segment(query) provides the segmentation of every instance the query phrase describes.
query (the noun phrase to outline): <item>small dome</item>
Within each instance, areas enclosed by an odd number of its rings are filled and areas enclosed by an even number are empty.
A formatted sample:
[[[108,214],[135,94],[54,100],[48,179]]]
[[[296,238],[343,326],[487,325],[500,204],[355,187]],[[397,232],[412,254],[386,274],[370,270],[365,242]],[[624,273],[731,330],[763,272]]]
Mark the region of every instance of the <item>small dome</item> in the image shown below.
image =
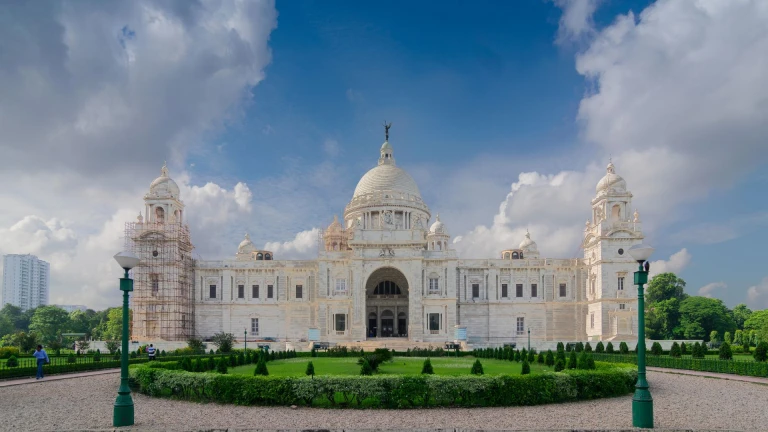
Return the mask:
[[[520,243],[519,248],[525,251],[536,251],[537,247],[536,242],[535,242],[531,239],[530,234],[527,230],[526,232],[525,239]]]
[[[429,229],[430,234],[444,234],[446,233],[444,224],[440,220],[439,215],[440,214],[436,215],[436,221],[431,225],[430,230]]]
[[[239,244],[238,249],[238,253],[245,254],[250,253],[255,251],[256,249],[252,242],[248,233],[246,233],[245,236],[244,240]]]
[[[335,232],[344,230],[341,224],[338,219],[337,215],[334,215],[334,219],[333,221],[328,227],[326,231],[331,232],[331,231]]]
[[[611,161],[606,168],[607,172],[605,176],[599,181],[596,187],[596,192],[599,193],[600,191],[607,190],[611,189],[619,191],[626,191],[626,182],[622,177],[615,173],[615,168]]]
[[[165,197],[169,196],[175,198],[179,198],[180,192],[179,188],[175,181],[168,176],[168,170],[165,162],[161,170],[161,175],[152,182],[149,189],[150,194],[160,197]]]

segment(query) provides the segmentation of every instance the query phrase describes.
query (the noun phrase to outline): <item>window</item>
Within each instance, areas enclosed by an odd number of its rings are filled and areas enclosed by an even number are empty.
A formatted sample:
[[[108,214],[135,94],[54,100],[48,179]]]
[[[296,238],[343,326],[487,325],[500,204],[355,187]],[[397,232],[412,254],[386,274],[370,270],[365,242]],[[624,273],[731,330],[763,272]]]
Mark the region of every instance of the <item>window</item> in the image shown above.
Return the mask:
[[[623,303],[620,303],[619,305],[619,309],[621,310],[625,310],[625,306],[627,306]]]
[[[157,274],[151,274],[150,277],[152,294],[155,295],[158,293],[159,289],[159,275]]]
[[[182,328],[186,328],[186,314],[182,314],[182,319],[181,326]]]
[[[501,297],[503,298],[507,298],[508,296],[508,284],[505,283],[501,285],[502,292]]]
[[[440,324],[441,318],[439,313],[429,313],[428,316],[428,326],[431,334],[438,334],[440,329]]]
[[[521,298],[523,297],[523,284],[516,284],[516,297]]]
[[[273,285],[268,285],[267,288],[268,292],[267,293],[267,297],[271,299],[272,297],[273,299],[273,293],[274,295],[273,289]]]
[[[480,293],[479,284],[472,284],[472,297],[474,298],[478,298],[480,297]]]
[[[533,298],[537,297],[537,284],[531,284],[531,297]]]
[[[592,279],[590,283],[590,292],[593,296],[595,292],[595,279]]]
[[[259,285],[252,285],[252,298],[256,299],[259,298]]]
[[[238,285],[238,298],[244,299],[243,298],[245,297],[244,290],[244,285]]]
[[[618,277],[618,290],[623,290],[624,288],[624,277]]]
[[[338,332],[345,332],[346,328],[346,315],[344,314],[335,314],[335,330]]]
[[[303,298],[303,285],[297,285],[295,286],[296,298],[299,299]]]
[[[346,292],[346,279],[336,279],[336,284],[335,291],[340,292]]]
[[[566,297],[566,284],[564,283],[560,283],[559,286],[559,296],[562,297]]]
[[[594,313],[590,313],[590,328],[593,329],[594,329],[594,325],[595,321],[594,317]]]
[[[251,334],[255,336],[259,336],[259,319],[257,318],[251,318]]]
[[[209,288],[209,298],[217,298],[216,291],[216,285],[210,285]]]
[[[374,291],[374,295],[400,295],[401,291],[400,287],[396,283],[389,281],[382,281],[375,287]]]
[[[516,330],[518,335],[522,335],[524,332],[525,326],[524,321],[524,317],[518,317],[517,320],[517,328]]]
[[[429,281],[429,292],[432,293],[439,292],[439,286],[438,279],[436,278],[430,278]]]

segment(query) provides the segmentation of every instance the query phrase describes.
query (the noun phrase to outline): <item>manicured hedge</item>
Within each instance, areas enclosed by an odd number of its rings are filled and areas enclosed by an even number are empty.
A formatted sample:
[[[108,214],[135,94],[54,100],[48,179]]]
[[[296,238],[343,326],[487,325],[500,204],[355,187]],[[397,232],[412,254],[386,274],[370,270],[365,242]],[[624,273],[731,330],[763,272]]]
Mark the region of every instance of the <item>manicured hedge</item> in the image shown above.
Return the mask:
[[[708,359],[679,358],[664,356],[646,356],[646,366],[690,370],[734,374],[747,376],[768,377],[768,363],[748,361]],[[602,354],[593,354],[596,361],[637,364],[637,355]]]
[[[169,396],[185,400],[225,403],[242,405],[283,406],[297,404],[324,406],[350,406],[374,408],[400,408],[446,406],[504,406],[535,405],[624,395],[633,391],[637,376],[635,369],[628,365],[604,365],[598,370],[584,371],[580,370],[520,376],[500,375],[493,376],[481,375],[450,376],[428,375],[319,376],[309,377],[294,377],[256,376],[189,372],[165,369],[161,366],[136,365],[130,369],[131,384],[142,393],[155,396]]]
[[[97,362],[89,361],[79,361],[75,363],[67,363],[65,358],[57,359],[51,358],[51,364],[44,365],[44,375],[50,375],[64,373],[91,371],[120,367],[120,360],[115,360],[111,357],[103,357],[101,361]],[[37,368],[27,363],[16,367],[7,367],[0,369],[0,379],[31,377],[36,375]],[[170,356],[157,359],[152,363],[160,363],[164,362],[173,363],[177,363],[172,360],[180,360],[182,357],[171,357]],[[149,359],[145,358],[129,359],[129,364],[136,364],[147,363]]]

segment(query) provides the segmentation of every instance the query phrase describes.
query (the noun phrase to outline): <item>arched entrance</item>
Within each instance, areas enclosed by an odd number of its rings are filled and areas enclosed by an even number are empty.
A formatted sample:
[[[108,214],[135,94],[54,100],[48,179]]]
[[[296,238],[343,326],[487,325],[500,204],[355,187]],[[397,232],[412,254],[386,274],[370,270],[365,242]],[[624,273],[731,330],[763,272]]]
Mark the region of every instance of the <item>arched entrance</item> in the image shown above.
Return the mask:
[[[366,332],[367,338],[408,337],[408,282],[403,273],[393,267],[383,267],[373,272],[366,282],[366,305],[367,327]]]

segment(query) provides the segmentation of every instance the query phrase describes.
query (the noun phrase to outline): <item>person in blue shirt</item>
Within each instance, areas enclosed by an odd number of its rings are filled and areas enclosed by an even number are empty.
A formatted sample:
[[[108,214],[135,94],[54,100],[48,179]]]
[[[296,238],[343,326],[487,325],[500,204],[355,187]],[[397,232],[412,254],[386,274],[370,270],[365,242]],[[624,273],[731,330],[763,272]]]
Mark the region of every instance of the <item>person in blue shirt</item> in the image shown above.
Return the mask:
[[[153,347],[153,344],[150,344],[147,350],[149,361],[151,361],[155,360],[156,350],[157,349]]]
[[[43,379],[43,365],[50,362],[49,358],[46,352],[41,345],[37,345],[36,351],[32,354],[37,360],[37,374],[36,379]]]

